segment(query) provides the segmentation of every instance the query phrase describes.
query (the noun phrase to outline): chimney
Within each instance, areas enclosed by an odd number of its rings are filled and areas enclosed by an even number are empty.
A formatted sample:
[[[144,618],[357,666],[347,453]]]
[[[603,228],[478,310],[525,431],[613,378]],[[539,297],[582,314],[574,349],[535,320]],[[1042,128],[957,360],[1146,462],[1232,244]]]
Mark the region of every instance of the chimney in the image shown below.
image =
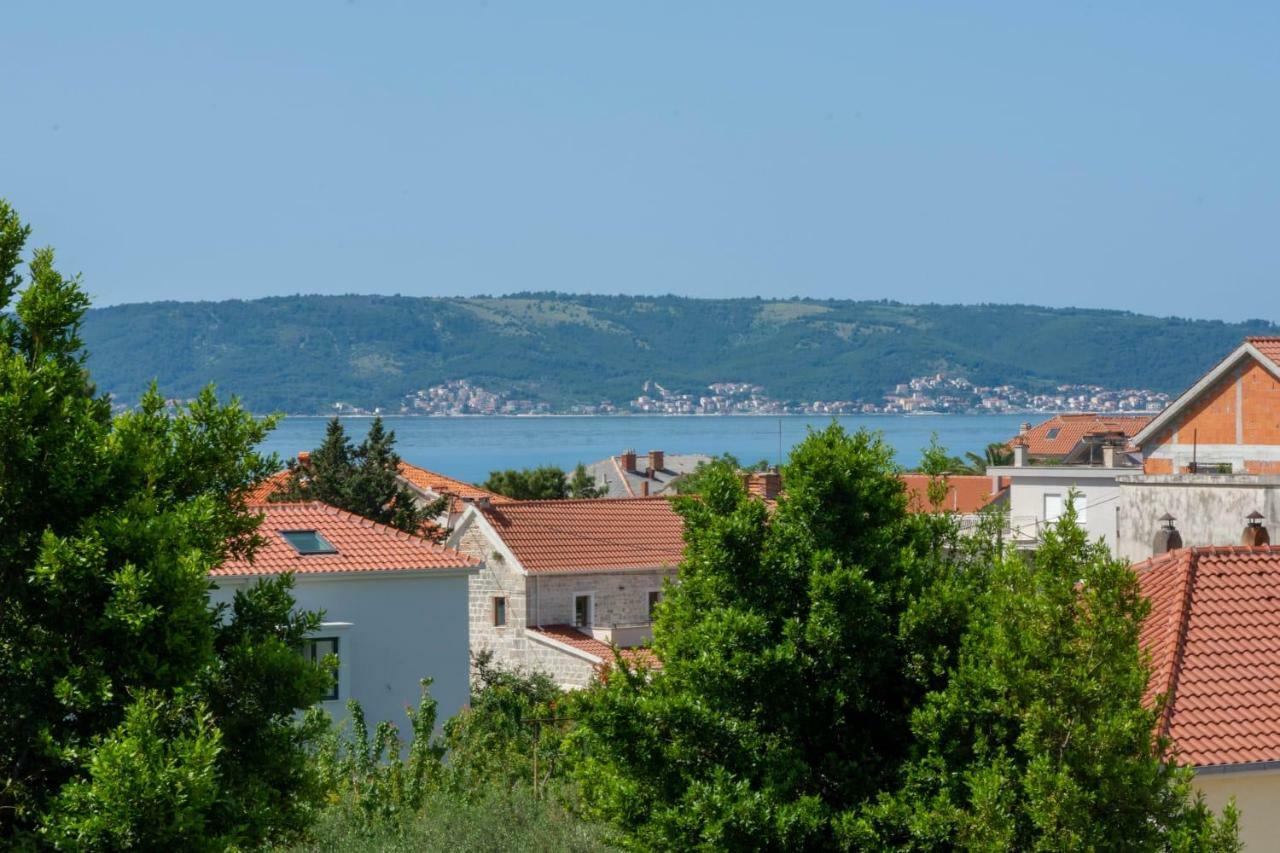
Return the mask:
[[[648,480],[643,480],[640,484],[640,497],[648,497],[650,493]]]
[[[1116,452],[1117,448],[1111,444],[1103,445],[1102,453],[1103,467],[1108,468],[1112,468],[1116,467]]]
[[[749,476],[747,482],[747,489],[749,494],[769,500],[774,500],[782,491],[782,482],[780,473],[775,470],[761,472],[752,472]]]
[[[1013,465],[1016,467],[1026,467],[1028,464],[1028,447],[1024,438],[1019,437],[1013,441]]]
[[[1262,525],[1264,517],[1261,513],[1255,510],[1247,516],[1247,525],[1243,532],[1241,544],[1248,547],[1266,545],[1270,544],[1268,529]]]
[[[1019,436],[1024,436],[1028,433],[1032,426],[1031,422],[1024,422],[1020,424],[1019,431]]]
[[[634,449],[628,449],[623,451],[620,457],[620,465],[625,472],[634,472],[636,469],[636,453]]]
[[[657,472],[664,470],[664,452],[661,450],[650,450],[648,454],[648,469],[650,477],[654,477]]]
[[[310,466],[310,451],[301,451],[297,454],[297,458],[299,466],[305,468]]]
[[[490,508],[492,504],[490,496],[485,495],[464,499],[464,502],[474,504],[478,509],[485,510]]]
[[[1162,526],[1155,535],[1153,542],[1153,556],[1157,556],[1182,547],[1182,539],[1174,524],[1175,519],[1170,513],[1165,513],[1160,519]]]

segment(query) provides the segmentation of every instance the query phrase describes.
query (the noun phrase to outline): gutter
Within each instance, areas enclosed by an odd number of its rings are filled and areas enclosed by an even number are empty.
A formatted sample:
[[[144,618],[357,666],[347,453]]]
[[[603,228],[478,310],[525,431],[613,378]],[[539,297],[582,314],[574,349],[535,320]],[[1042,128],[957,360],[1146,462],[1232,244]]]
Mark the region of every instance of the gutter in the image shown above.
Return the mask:
[[[1244,773],[1274,771],[1280,770],[1280,760],[1269,760],[1264,761],[1230,764],[1201,766],[1195,767],[1195,775],[1224,775],[1238,773]]]

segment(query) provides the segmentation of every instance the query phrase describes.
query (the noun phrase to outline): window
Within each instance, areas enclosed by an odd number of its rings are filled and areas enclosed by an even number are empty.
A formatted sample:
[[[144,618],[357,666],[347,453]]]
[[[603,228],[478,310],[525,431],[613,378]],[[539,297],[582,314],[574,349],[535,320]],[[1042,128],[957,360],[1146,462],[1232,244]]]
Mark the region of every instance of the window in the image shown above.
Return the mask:
[[[320,664],[330,655],[338,657],[339,641],[337,637],[321,637],[310,639],[304,642],[303,651],[304,658],[315,664]],[[331,671],[333,682],[330,690],[321,697],[321,701],[332,701],[339,699],[338,669],[336,665]]]
[[[493,624],[499,627],[507,625],[507,613],[506,611],[507,601],[506,597],[499,596],[493,598]]]
[[[1061,427],[1054,427],[1049,429],[1046,433],[1046,440],[1052,440],[1057,438],[1061,430]]]
[[[280,532],[281,537],[301,555],[334,554],[338,553],[337,549],[316,530],[287,530]]]
[[[647,611],[649,620],[653,621],[657,604],[662,600],[662,592],[659,590],[648,591],[647,604]]]
[[[591,594],[577,594],[574,598],[573,623],[575,627],[591,627],[593,614],[592,611],[592,598]]]
[[[1064,512],[1065,506],[1063,494],[1044,494],[1044,520],[1047,522],[1054,522],[1058,520]]]
[[[1077,524],[1082,527],[1087,524],[1087,497],[1082,493],[1077,493],[1073,499],[1073,503],[1077,516]]]

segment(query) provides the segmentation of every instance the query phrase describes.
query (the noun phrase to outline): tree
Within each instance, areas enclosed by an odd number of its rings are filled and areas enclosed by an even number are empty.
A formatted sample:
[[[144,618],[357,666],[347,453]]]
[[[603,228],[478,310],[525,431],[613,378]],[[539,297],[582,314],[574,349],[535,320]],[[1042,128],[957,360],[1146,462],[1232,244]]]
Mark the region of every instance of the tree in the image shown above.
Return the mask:
[[[688,541],[678,583],[668,588],[654,628],[654,647],[664,666],[654,674],[631,673],[621,660],[607,684],[576,698],[579,722],[571,741],[580,757],[576,774],[591,812],[614,822],[641,848],[815,849],[836,846],[840,823],[897,783],[897,771],[909,753],[909,712],[946,670],[963,624],[965,594],[948,570],[934,541],[947,516],[912,516],[888,446],[866,431],[849,436],[836,423],[797,445],[783,474],[788,490],[774,510],[748,496],[733,465],[711,465],[699,498],[679,501]]]
[[[726,452],[707,461],[700,461],[692,471],[679,477],[674,484],[676,494],[689,495],[701,493],[712,476],[717,467],[735,473],[741,472],[745,473],[769,470],[768,460],[761,460],[749,466],[744,466],[735,455]]]
[[[980,474],[985,474],[988,467],[1009,466],[1013,461],[1013,450],[1004,442],[992,442],[987,445],[981,456],[972,452],[967,452],[965,456],[967,473]]]
[[[413,491],[405,485],[399,474],[401,459],[395,452],[395,432],[386,430],[380,417],[374,417],[364,440],[358,447],[353,447],[340,420],[335,416],[327,424],[325,437],[320,446],[310,453],[305,463],[295,460],[289,462],[287,482],[270,496],[271,501],[298,501],[317,500],[403,531],[441,539],[447,531],[435,529],[430,523],[449,508],[448,496],[420,505]]]
[[[607,494],[607,488],[597,484],[595,479],[588,473],[584,465],[580,463],[574,469],[572,478],[567,477],[563,470],[554,466],[544,466],[516,470],[492,471],[482,486],[486,490],[518,500],[548,500],[574,498],[596,498]]]
[[[256,844],[288,835],[311,792],[302,773],[290,777],[261,775],[260,758],[228,747],[234,741],[272,738],[283,729],[293,738],[291,759],[302,757],[291,716],[320,697],[328,676],[295,653],[283,660],[280,625],[252,631],[242,609],[222,615],[208,604],[209,571],[229,556],[252,553],[258,519],[245,511],[244,496],[276,463],[254,452],[273,422],[256,420],[233,401],[223,406],[208,388],[188,405],[169,407],[153,387],[133,411],[112,418],[110,400],[95,393],[84,365],[79,330],[88,301],[77,278],[58,274],[50,248],[34,251],[25,288],[19,268],[29,230],[9,205],[0,201],[0,520],[0,835],[0,845],[19,846],[42,834],[46,842],[71,847],[180,846],[199,835],[211,845]],[[240,665],[219,643],[227,631],[242,633],[244,658],[275,660],[269,679]],[[248,814],[228,793],[237,787],[269,791],[271,798]],[[237,716],[237,709],[255,707],[267,709],[266,717]],[[285,593],[271,619],[286,615],[293,604]],[[296,614],[302,624],[319,617]],[[234,695],[234,710],[221,700]],[[119,811],[126,799],[136,808]]]
[[[1166,739],[1157,735],[1158,708],[1144,701],[1151,669],[1138,641],[1141,624],[1149,609],[1133,572],[1098,543],[1089,543],[1071,504],[1058,524],[1046,530],[1040,549],[1028,561],[1012,553],[998,554],[962,642],[958,665],[944,688],[930,694],[913,715],[912,727],[918,748],[902,789],[880,812],[892,818],[855,841],[911,849],[1007,850],[1012,851],[1127,850],[1229,851],[1238,849],[1234,808],[1218,820],[1191,791],[1191,769],[1177,766]]]

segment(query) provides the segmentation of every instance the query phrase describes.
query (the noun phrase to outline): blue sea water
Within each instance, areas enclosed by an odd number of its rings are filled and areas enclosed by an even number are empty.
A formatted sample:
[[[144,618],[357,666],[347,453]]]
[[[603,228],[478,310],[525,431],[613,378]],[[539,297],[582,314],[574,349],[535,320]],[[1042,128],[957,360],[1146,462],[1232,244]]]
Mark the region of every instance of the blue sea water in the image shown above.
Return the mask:
[[[832,421],[830,417],[698,416],[624,416],[620,417],[388,417],[383,420],[397,435],[397,450],[406,461],[469,482],[483,481],[492,470],[547,465],[568,469],[580,462],[591,463],[632,447],[642,454],[654,448],[669,453],[731,453],[747,464],[764,458],[773,463],[806,435],[807,429],[824,427]],[[837,417],[846,430],[864,428],[880,431],[895,450],[900,465],[915,466],[934,432],[948,451],[958,456],[968,451],[981,452],[989,442],[1010,439],[1022,421],[1041,419],[1025,415],[954,415],[872,416]],[[264,449],[286,458],[316,446],[322,440],[326,421],[322,418],[286,417],[264,443]],[[343,420],[349,433],[357,443],[367,430],[368,418],[348,418]]]

